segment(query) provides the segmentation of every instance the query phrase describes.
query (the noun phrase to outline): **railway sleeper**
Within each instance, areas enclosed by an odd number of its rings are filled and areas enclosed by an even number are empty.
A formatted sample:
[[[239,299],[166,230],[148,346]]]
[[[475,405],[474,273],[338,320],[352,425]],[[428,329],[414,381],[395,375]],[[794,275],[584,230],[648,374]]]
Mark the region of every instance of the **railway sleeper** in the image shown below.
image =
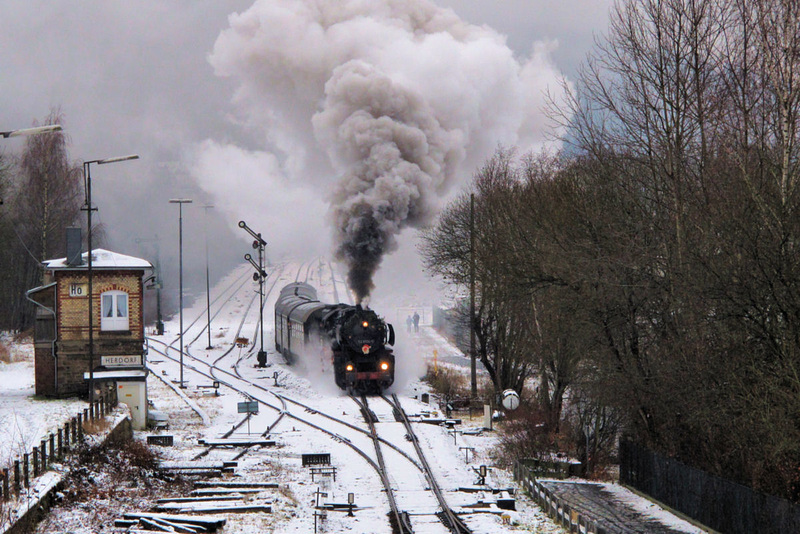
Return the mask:
[[[400,511],[398,515],[392,512],[388,514],[387,513],[393,534],[413,534],[413,530],[411,526],[411,522],[409,513],[405,511]],[[398,516],[399,518],[400,524],[398,524]]]
[[[451,509],[447,511],[440,511],[435,514],[443,524],[455,534],[471,534],[471,531]],[[451,523],[451,516],[453,521]]]

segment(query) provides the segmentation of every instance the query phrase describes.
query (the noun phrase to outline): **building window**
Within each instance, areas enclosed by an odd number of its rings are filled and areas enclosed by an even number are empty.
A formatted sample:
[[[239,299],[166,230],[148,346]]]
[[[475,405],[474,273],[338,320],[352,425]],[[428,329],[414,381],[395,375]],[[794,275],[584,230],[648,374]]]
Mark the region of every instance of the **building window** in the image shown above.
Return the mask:
[[[121,291],[110,291],[101,294],[101,330],[106,331],[125,331],[129,330],[128,294]]]

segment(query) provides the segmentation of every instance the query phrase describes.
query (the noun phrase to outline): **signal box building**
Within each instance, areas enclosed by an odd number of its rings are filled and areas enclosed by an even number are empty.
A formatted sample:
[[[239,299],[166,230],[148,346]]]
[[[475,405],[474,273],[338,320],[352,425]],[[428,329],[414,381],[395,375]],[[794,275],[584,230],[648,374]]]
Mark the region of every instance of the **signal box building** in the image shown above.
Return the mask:
[[[89,331],[88,260],[87,253],[73,254],[71,262],[63,258],[44,261],[45,276],[43,285],[28,291],[28,298],[37,305],[34,339],[35,349],[35,389],[37,395],[53,397],[88,395],[91,382],[97,395],[100,391],[116,390],[119,402],[130,405],[134,428],[145,428],[147,406],[144,327],[143,320],[143,276],[152,266],[149,261],[101,249],[94,249],[92,260],[92,356],[89,352]]]

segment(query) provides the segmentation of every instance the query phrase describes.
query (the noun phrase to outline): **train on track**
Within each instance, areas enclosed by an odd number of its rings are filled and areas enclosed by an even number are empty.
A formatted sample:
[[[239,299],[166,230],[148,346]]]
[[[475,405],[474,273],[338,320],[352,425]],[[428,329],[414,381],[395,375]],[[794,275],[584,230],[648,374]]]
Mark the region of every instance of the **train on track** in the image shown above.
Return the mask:
[[[392,325],[387,323],[372,310],[356,305],[323,303],[318,300],[316,289],[307,283],[295,282],[289,284],[282,289],[275,306],[275,347],[290,364],[297,360],[325,350],[331,350],[335,382],[342,389],[363,393],[383,391],[394,382],[395,368],[395,358],[390,345],[394,345],[395,335]]]

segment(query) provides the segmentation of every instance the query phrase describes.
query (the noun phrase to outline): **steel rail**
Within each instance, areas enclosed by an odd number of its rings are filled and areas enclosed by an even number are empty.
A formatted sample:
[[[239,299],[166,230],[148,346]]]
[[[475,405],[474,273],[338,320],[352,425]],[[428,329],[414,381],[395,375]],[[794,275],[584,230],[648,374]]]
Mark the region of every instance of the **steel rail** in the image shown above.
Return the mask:
[[[408,515],[403,513],[399,508],[396,501],[393,489],[390,482],[381,447],[381,443],[375,425],[375,416],[369,409],[368,402],[366,396],[362,395],[360,400],[351,393],[350,397],[359,407],[366,422],[370,430],[370,436],[372,440],[375,451],[378,464],[380,469],[379,474],[389,501],[391,511],[400,534],[413,534],[413,531],[408,523]]]
[[[236,392],[249,396],[279,413],[290,415],[287,411],[287,403],[295,405],[310,413],[318,415],[366,436],[370,435],[367,431],[349,422],[328,414],[301,402],[271,390],[259,384],[253,382],[238,374],[238,365],[233,366],[235,373],[227,370],[216,365],[220,358],[213,362],[208,362],[187,353],[190,359],[209,368],[209,374],[193,365],[184,363],[184,366],[205,377],[214,380]],[[231,377],[244,382],[250,387],[260,390],[273,396],[281,401],[282,407],[276,406],[262,399],[258,399],[249,392],[246,392],[220,377],[217,373]],[[379,437],[380,441],[400,454],[405,458],[421,472],[425,472],[423,466],[407,453],[391,442]],[[170,356],[165,352],[157,351],[169,359],[178,362],[177,358]],[[268,431],[275,426],[280,421],[276,421],[268,427]],[[153,340],[165,345],[161,340]]]
[[[217,362],[231,353],[236,343],[232,343],[230,348],[223,353],[220,357],[215,360],[213,366],[209,365],[210,373],[207,375],[192,365],[188,367],[201,375],[211,378],[235,391],[241,391],[214,375],[213,371]],[[244,284],[245,277],[241,276],[236,279],[227,287],[222,291],[214,301],[215,302],[224,295],[226,295],[231,288],[235,288],[236,291],[229,295],[226,300],[214,316],[221,312],[224,308],[224,304],[228,303],[232,297]],[[255,294],[250,300],[247,307],[244,312],[233,339],[238,339],[250,310],[255,300]],[[166,347],[164,353],[153,347],[154,350],[169,359],[176,360],[166,353],[171,347],[174,351],[172,344],[168,344],[160,340],[150,338],[148,341],[160,343]],[[237,429],[242,427],[249,419],[249,416],[244,418],[223,435],[225,439],[234,433]],[[195,460],[203,457],[216,447],[210,446],[194,457]],[[282,417],[281,413],[273,424],[269,426],[262,436],[266,436]],[[185,354],[195,361],[203,362],[192,355],[190,350],[186,350]],[[205,328],[191,341],[194,342],[204,332]],[[256,340],[254,339],[250,352],[254,350]],[[247,451],[244,451],[234,459],[244,455]],[[274,288],[275,283],[273,281],[270,291]],[[195,319],[189,326],[195,323],[199,319]]]
[[[315,429],[348,446],[363,458],[375,471],[387,487],[389,483],[385,470],[362,449],[345,436],[290,411],[288,405],[292,404],[302,408],[310,413],[315,414],[364,435],[370,436],[370,432],[348,422],[320,411],[305,404],[268,389],[243,377],[239,370],[239,366],[243,358],[239,358],[233,366],[234,373],[220,367],[220,361],[233,351],[233,346],[222,355],[211,363],[194,356],[188,349],[185,353],[196,365],[188,365],[194,372],[217,381],[234,391],[247,396],[262,405],[277,412],[279,417],[270,424],[262,435],[266,435],[281,421],[284,416]],[[424,467],[407,453],[392,443],[380,437],[375,433],[378,442],[390,447],[403,456],[420,471],[425,473]],[[399,511],[395,519],[399,529],[408,527],[408,515]],[[161,352],[154,348],[166,358],[177,362],[178,360],[168,354],[169,349],[176,350],[173,346],[160,340],[150,339],[165,346],[165,351]],[[281,405],[277,406],[262,396],[253,393],[253,389],[264,391],[279,400]],[[236,336],[240,333],[255,297],[254,297],[244,314]],[[245,384],[236,385],[229,380],[224,379],[220,376],[227,375]],[[202,371],[196,364],[201,364],[208,368],[208,372]],[[303,267],[302,263],[297,272],[296,280],[298,280]],[[393,496],[389,498],[390,493],[387,489],[387,499],[393,500]],[[244,419],[237,426],[241,426],[248,419]],[[273,290],[276,282],[273,283],[269,291]],[[310,265],[306,270],[307,275],[310,270]],[[409,527],[404,532],[412,532]],[[424,477],[429,478],[430,474],[426,473]],[[457,532],[469,532],[467,529]],[[379,448],[372,437],[374,445]],[[233,433],[233,428],[228,434]],[[419,453],[420,458],[425,458]],[[250,390],[245,390],[245,386]]]
[[[418,439],[405,412],[402,407],[396,394],[392,394],[392,400],[388,399],[384,394],[380,397],[387,402],[399,414],[411,441],[424,468],[424,474],[430,485],[431,489],[436,497],[442,510],[441,518],[444,524],[455,534],[471,534],[471,530],[466,525],[450,508],[446,501],[445,496],[439,485],[419,443]]]
[[[218,294],[211,302],[211,304],[215,304],[232,289],[236,291],[244,285],[249,276],[245,276],[249,273],[245,271],[243,274],[235,279]],[[190,324],[185,327],[184,332],[186,332],[199,321],[206,318],[204,311],[194,319]],[[207,323],[204,323],[203,327],[198,334],[186,345],[190,345],[193,343],[206,331],[208,327]],[[212,319],[217,317],[224,307],[220,306],[216,313],[212,315]],[[230,300],[230,294],[226,299],[225,304]]]
[[[232,294],[235,294],[246,282],[251,277],[247,276],[248,272],[245,272],[244,274],[237,278],[213,299],[210,304],[215,304],[232,289],[234,290],[231,295],[227,296],[225,301],[210,318],[214,319],[224,310],[224,304],[228,303]],[[198,334],[187,344],[189,346],[197,340],[208,328],[208,324],[204,323],[202,328]],[[201,319],[203,318],[201,314],[186,327],[185,331],[187,331]]]

